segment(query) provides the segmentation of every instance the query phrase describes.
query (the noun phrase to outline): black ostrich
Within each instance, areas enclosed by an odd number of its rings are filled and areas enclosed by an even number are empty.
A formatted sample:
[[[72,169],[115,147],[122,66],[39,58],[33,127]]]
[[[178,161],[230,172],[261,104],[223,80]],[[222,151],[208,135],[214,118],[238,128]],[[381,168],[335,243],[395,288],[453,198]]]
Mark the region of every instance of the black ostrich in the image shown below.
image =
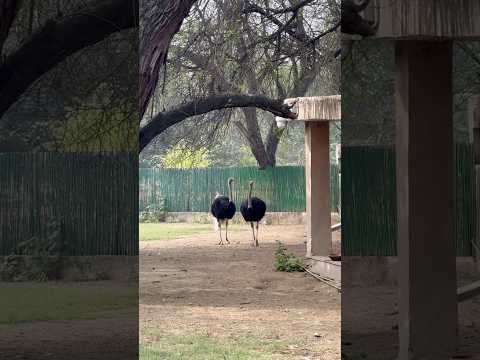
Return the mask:
[[[221,233],[221,223],[225,221],[226,232],[226,236],[225,238],[227,243],[230,243],[228,239],[228,220],[232,219],[236,211],[236,207],[232,199],[232,186],[234,179],[232,178],[228,178],[229,197],[220,195],[218,193],[213,202],[211,208],[211,213],[216,219],[219,226],[220,240],[219,245],[223,245],[223,241]]]
[[[254,182],[250,180],[249,185],[250,188],[249,191],[248,199],[244,201],[241,205],[241,213],[246,222],[250,222],[252,228],[253,238],[253,246],[258,246],[258,235],[259,221],[264,217],[266,210],[266,205],[264,201],[256,197],[252,197],[252,194]],[[256,228],[257,232],[255,236],[254,222],[256,222]]]

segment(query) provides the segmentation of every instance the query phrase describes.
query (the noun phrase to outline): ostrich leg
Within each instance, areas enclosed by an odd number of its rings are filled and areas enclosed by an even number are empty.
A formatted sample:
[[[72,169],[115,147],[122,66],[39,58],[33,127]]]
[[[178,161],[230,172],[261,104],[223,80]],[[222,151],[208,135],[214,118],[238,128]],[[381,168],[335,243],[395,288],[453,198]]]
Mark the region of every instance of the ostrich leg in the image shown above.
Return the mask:
[[[220,220],[216,220],[218,221],[219,228],[220,242],[219,241],[218,245],[223,245],[223,241],[221,231],[221,222]]]
[[[252,230],[253,237],[253,241],[252,246],[255,246],[256,241],[255,237],[255,233],[254,226],[253,222],[250,222]]]
[[[257,220],[256,227],[256,231],[257,229],[256,233],[255,242],[255,246],[257,247],[259,246],[258,239],[259,223]]]
[[[228,220],[226,220],[226,241],[229,245],[230,243],[228,239]]]

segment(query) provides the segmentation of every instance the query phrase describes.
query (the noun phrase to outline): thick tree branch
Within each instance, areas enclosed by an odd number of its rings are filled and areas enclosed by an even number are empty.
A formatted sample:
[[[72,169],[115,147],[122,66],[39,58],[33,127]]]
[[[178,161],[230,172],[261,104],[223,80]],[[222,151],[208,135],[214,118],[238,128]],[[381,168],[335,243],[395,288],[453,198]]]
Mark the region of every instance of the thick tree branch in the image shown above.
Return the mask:
[[[461,42],[457,42],[457,46],[459,46],[467,55],[479,65],[480,65],[480,57],[470,46],[465,44]]]
[[[307,39],[291,29],[291,25],[296,19],[299,11],[301,7],[295,7],[294,10],[291,10],[293,13],[289,20],[285,24],[275,17],[274,13],[268,11],[255,4],[250,3],[243,11],[245,14],[252,13],[257,13],[265,17],[277,26],[278,30],[274,33],[270,35],[266,38],[261,40],[249,46],[251,47],[256,46],[259,42],[270,41],[275,38],[281,33],[285,31],[287,33],[291,36],[298,41],[303,42]],[[307,4],[301,5],[303,6]]]
[[[50,20],[40,29],[23,45],[17,51],[7,58],[5,62],[0,68],[0,118],[34,82],[69,56],[81,49],[95,44],[103,40],[113,33],[126,29],[135,27],[138,23],[138,0],[103,0],[94,2],[76,13],[63,18]]]
[[[306,6],[315,1],[316,0],[304,0],[299,2],[294,5],[285,8],[279,9],[274,9],[270,8],[262,9],[263,11],[268,12],[275,15],[284,14],[290,12],[296,12],[302,8],[302,7]],[[244,9],[244,13],[253,12],[258,12],[259,6],[253,3],[248,2],[247,1]]]
[[[161,66],[165,64],[167,57],[170,44],[173,37],[179,30],[183,22],[196,0],[174,0],[170,1],[160,0],[143,0],[142,5],[141,14],[142,22],[140,34],[140,68],[139,72],[140,78],[139,100],[140,116],[142,118],[147,108],[159,79],[159,74]]]
[[[360,3],[357,3],[353,0],[342,0],[341,5],[341,31],[344,33],[353,35],[370,36],[374,35],[376,32],[379,24],[377,22],[365,19],[359,13],[366,9],[370,2],[370,0],[364,0]]]
[[[238,108],[253,107],[268,111],[277,116],[293,119],[296,119],[296,114],[291,111],[291,107],[278,100],[273,100],[263,96],[241,95],[225,95],[223,96],[217,96],[199,100],[188,103],[170,111],[157,114],[151,121],[140,129],[140,152],[146,147],[150,141],[170,127],[190,117],[207,113],[211,111],[232,108]]]
[[[3,51],[3,46],[8,36],[11,27],[20,7],[22,0],[0,0],[0,57]]]

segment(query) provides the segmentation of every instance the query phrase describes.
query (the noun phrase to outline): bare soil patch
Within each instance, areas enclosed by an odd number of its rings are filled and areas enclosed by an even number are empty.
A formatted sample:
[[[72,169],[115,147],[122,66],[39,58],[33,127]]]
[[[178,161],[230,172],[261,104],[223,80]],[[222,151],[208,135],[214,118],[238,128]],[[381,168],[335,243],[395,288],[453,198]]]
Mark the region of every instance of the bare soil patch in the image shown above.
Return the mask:
[[[38,321],[34,320],[39,318],[38,309],[33,310],[24,299],[17,299],[19,306],[14,310],[3,310],[22,313],[22,322],[13,324],[4,323],[0,325],[0,359],[31,360],[53,360],[62,359],[81,360],[85,359],[96,360],[104,359],[111,360],[135,359],[138,355],[138,308],[130,304],[115,311],[115,304],[111,303],[104,307],[101,297],[98,303],[92,302],[80,315],[76,309],[72,309],[71,319],[66,311],[62,311],[57,320],[55,308],[47,310],[52,319]],[[61,283],[62,287],[82,290],[86,294],[94,294],[107,291],[119,297],[128,296],[133,304],[138,294],[137,285],[133,282],[128,283],[105,281],[81,283],[67,282]],[[25,288],[24,295],[18,296],[29,296],[33,300],[41,301],[41,296],[45,296],[45,292],[38,288],[44,286],[53,292],[51,306],[66,306],[71,301],[64,294],[58,302],[53,301],[56,296],[49,283],[31,283],[14,284]],[[74,297],[79,293],[74,292],[71,299],[73,308],[79,306]],[[0,283],[0,293],[7,288],[10,284]],[[32,312],[32,321],[28,320],[27,313]],[[9,293],[8,289],[2,296]]]
[[[388,360],[396,359],[398,350],[398,291],[396,286],[374,286],[370,287],[342,287],[342,302],[344,306],[342,313],[342,355],[349,359]],[[461,303],[458,307],[459,315],[459,325],[458,354],[480,354],[480,296]],[[459,283],[469,282],[469,279],[461,279]]]

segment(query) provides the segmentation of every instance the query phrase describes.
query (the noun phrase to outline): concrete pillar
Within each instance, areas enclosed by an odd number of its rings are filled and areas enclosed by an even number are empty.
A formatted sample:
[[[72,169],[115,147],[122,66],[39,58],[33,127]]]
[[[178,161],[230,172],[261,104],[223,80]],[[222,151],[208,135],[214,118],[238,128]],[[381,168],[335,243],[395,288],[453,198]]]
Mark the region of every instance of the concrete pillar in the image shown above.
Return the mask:
[[[331,249],[331,220],[330,197],[330,167],[329,144],[329,122],[322,122],[310,121],[305,123],[305,156],[306,162],[305,166],[306,172],[307,242],[307,256],[326,256],[330,255]]]
[[[453,117],[452,72],[452,42],[396,41],[396,161],[399,277],[399,360],[423,359],[447,360],[454,353],[456,346],[457,316],[454,215],[455,203]]]
[[[480,221],[478,220],[480,217],[480,149],[480,95],[475,95],[469,101],[469,128],[470,142],[472,143],[474,151],[475,177],[475,192],[476,196],[475,201],[477,221],[476,222],[476,228],[473,249],[474,256],[478,263],[480,259]]]
[[[473,247],[473,252],[474,258],[477,262],[477,270],[478,268],[478,262],[480,262],[480,164],[475,164],[475,206],[476,224],[475,237]]]

